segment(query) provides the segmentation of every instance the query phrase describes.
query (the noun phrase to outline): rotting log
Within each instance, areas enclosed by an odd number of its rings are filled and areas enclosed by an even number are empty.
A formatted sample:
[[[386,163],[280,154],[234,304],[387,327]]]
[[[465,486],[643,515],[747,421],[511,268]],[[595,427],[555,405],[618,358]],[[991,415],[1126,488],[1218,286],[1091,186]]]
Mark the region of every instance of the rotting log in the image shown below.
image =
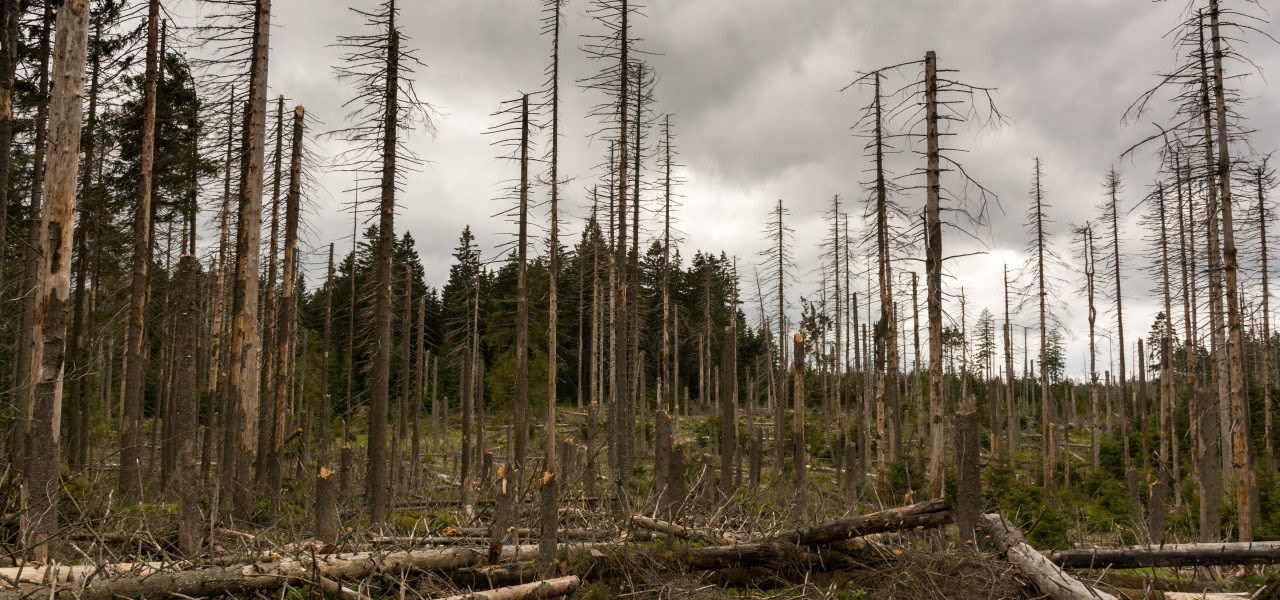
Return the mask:
[[[768,541],[793,543],[803,545],[821,545],[871,534],[912,529],[937,527],[949,523],[952,518],[951,504],[947,498],[940,498],[910,505],[851,517],[843,518],[806,528],[784,532],[768,537]]]
[[[1020,531],[1011,523],[998,513],[987,513],[978,518],[978,525],[999,550],[1043,593],[1054,600],[1116,600],[1115,596],[1097,589],[1092,589],[1079,580],[1073,577],[1028,544]]]
[[[1065,568],[1107,568],[1118,569],[1160,567],[1175,567],[1274,564],[1280,563],[1280,541],[1259,542],[1167,544],[1162,546],[1144,545],[1119,548],[1089,548],[1049,551],[1044,554],[1052,561]]]
[[[443,600],[522,600],[534,598],[550,598],[566,596],[577,590],[581,586],[581,581],[577,575],[539,581],[527,584],[469,593],[448,597]]]

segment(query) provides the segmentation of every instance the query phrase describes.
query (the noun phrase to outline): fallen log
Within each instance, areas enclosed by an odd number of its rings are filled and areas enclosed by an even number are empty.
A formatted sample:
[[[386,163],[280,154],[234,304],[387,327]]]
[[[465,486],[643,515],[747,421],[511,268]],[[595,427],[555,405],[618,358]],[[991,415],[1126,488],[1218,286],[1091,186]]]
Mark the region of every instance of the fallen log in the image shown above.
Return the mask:
[[[1049,559],[1065,568],[1126,569],[1130,568],[1273,564],[1280,563],[1280,541],[1258,542],[1167,544],[1162,546],[1146,545],[1117,548],[1110,548],[1057,550],[1044,552]]]
[[[461,568],[451,572],[449,576],[454,583],[460,587],[473,589],[480,588],[491,588],[516,585],[532,582],[538,579],[538,574],[533,561],[523,561],[521,562]]]
[[[723,535],[713,532],[691,528],[667,521],[655,519],[640,514],[636,514],[631,516],[631,523],[640,528],[684,539],[692,540],[717,545],[731,543],[735,540]]]
[[[581,580],[576,576],[568,576],[520,585],[470,593],[447,597],[442,600],[523,600],[533,598],[549,598],[566,596],[576,591],[581,586]]]
[[[280,587],[291,582],[311,582],[315,576],[331,579],[360,579],[376,573],[401,574],[411,571],[439,571],[478,565],[487,557],[481,548],[450,547],[396,552],[360,552],[296,558],[242,565],[183,569],[187,565],[170,563],[128,563],[113,565],[94,565],[23,567],[0,570],[0,576],[23,582],[47,584],[55,590],[33,593],[31,586],[0,591],[0,598],[55,597],[70,600],[109,600],[120,597],[137,598],[156,598],[177,595],[197,597],[240,593]],[[503,547],[501,557],[507,561],[537,554],[537,545]]]
[[[901,507],[836,520],[806,528],[784,532],[767,537],[764,541],[783,542],[804,545],[821,545],[871,534],[919,528],[928,528],[941,526],[950,522],[953,516],[948,499],[942,498]]]
[[[1061,568],[1028,544],[1019,530],[1006,519],[998,513],[990,513],[981,516],[978,520],[978,525],[1006,558],[1016,566],[1043,593],[1055,600],[1116,600],[1115,596],[1099,590],[1092,589],[1079,580],[1066,573]]]

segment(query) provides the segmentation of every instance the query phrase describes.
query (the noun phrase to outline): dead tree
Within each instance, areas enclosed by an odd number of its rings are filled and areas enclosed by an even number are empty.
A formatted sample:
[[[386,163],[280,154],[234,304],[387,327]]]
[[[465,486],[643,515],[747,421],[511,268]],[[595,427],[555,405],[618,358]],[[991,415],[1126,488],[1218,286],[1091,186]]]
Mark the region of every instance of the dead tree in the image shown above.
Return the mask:
[[[805,363],[804,358],[805,352],[804,341],[805,337],[803,333],[795,333],[793,340],[793,431],[793,467],[794,481],[797,493],[803,493],[807,468],[807,450],[805,446],[805,394],[804,377]]]
[[[234,514],[239,518],[249,518],[254,508],[252,481],[258,409],[260,405],[259,385],[259,366],[260,337],[258,286],[261,228],[261,205],[263,186],[263,163],[265,151],[266,101],[270,31],[270,0],[255,0],[252,43],[248,68],[250,72],[242,155],[243,174],[239,185],[236,273],[232,302],[232,325],[228,388],[229,413],[225,423],[224,454],[224,472],[229,476],[223,488],[233,500]]]
[[[275,497],[281,488],[283,474],[285,427],[289,390],[291,383],[289,375],[292,369],[292,344],[297,313],[295,294],[295,284],[298,269],[297,244],[302,187],[304,112],[303,106],[296,106],[293,112],[290,167],[285,211],[284,256],[277,324],[274,331],[276,348],[274,358],[276,362],[272,393],[271,425],[267,483],[267,489],[270,496]]]
[[[53,77],[49,106],[47,171],[43,183],[43,192],[47,202],[42,215],[35,313],[32,322],[32,337],[40,341],[35,358],[39,366],[35,390],[23,509],[23,544],[30,548],[33,560],[43,562],[49,558],[49,545],[58,533],[58,500],[61,494],[59,471],[59,423],[62,407],[65,341],[70,294],[71,248],[76,205],[76,190],[88,32],[89,4],[88,0],[63,0],[58,9],[52,67]]]
[[[23,247],[22,263],[23,269],[19,289],[21,293],[21,319],[18,332],[14,384],[16,398],[14,402],[16,416],[10,436],[10,464],[24,468],[32,417],[36,372],[39,368],[37,353],[40,340],[34,337],[35,293],[40,257],[33,255],[41,249],[41,220],[47,144],[48,101],[50,88],[49,63],[52,33],[54,26],[53,4],[45,1],[39,31],[37,89],[37,103],[34,127],[35,131],[31,156],[31,171],[26,243]]]
[[[628,488],[631,472],[634,405],[624,400],[632,400],[632,363],[629,340],[631,297],[626,269],[629,259],[627,225],[629,171],[632,148],[628,142],[631,131],[629,101],[633,96],[629,91],[633,82],[633,41],[630,20],[639,10],[630,0],[595,0],[587,11],[589,17],[604,28],[604,33],[587,35],[584,47],[591,59],[603,65],[600,72],[580,82],[583,87],[604,93],[608,99],[595,107],[591,114],[602,121],[602,131],[616,130],[616,136],[610,135],[617,153],[611,152],[610,171],[616,178],[610,188],[616,232],[614,239],[614,271],[621,269],[612,280],[613,309],[610,315],[612,334],[610,343],[611,369],[609,398],[620,400],[611,403],[611,426],[617,439],[613,445],[616,486],[622,493]],[[626,431],[618,430],[625,424]]]
[[[16,71],[18,63],[17,49],[20,32],[19,23],[22,9],[20,0],[4,0],[0,5],[0,36],[4,43],[0,45],[0,182],[6,182],[6,185],[0,185],[0,264],[5,264],[7,240],[9,197],[9,182],[13,164],[12,156],[13,124],[13,93],[16,81]],[[0,289],[3,289],[4,275],[0,271]]]
[[[547,335],[547,399],[544,420],[544,467],[540,482],[542,502],[540,523],[541,527],[539,567],[541,573],[548,576],[557,551],[556,534],[558,525],[557,482],[555,470],[557,436],[556,429],[556,410],[558,371],[558,327],[559,219],[559,173],[558,169],[559,145],[560,36],[563,22],[563,0],[545,0],[543,7],[543,30],[552,37],[552,53],[546,89],[550,118],[549,180],[550,188],[550,228],[548,278],[549,301]],[[524,276],[522,258],[521,284]],[[527,289],[525,310],[527,319]]]
[[[1259,228],[1258,236],[1261,284],[1261,305],[1262,317],[1261,348],[1262,360],[1260,373],[1263,398],[1264,425],[1263,429],[1264,455],[1268,465],[1274,466],[1274,443],[1272,381],[1272,346],[1270,322],[1269,262],[1267,221],[1272,215],[1266,193],[1274,186],[1274,175],[1269,166],[1269,155],[1254,166],[1251,174],[1257,197],[1256,215]]]
[[[776,306],[777,356],[776,379],[779,383],[777,396],[775,400],[775,446],[777,467],[781,474],[785,460],[785,445],[783,440],[782,407],[786,404],[784,391],[787,369],[787,350],[786,346],[788,326],[785,311],[787,306],[786,295],[787,281],[791,277],[795,264],[792,254],[793,229],[786,225],[785,219],[790,211],[784,207],[782,199],[778,199],[774,208],[770,210],[763,232],[770,245],[759,253],[764,266],[765,278],[775,283],[771,292]]]
[[[1004,309],[1005,321],[1004,325],[1005,389],[1007,428],[1008,465],[1011,469],[1016,468],[1017,453],[1020,445],[1020,406],[1014,394],[1013,381],[1014,376],[1013,349],[1013,327],[1010,316],[1010,307],[1008,265],[1004,265],[1003,270]]]
[[[1065,267],[1062,260],[1047,242],[1048,228],[1052,222],[1046,213],[1050,206],[1045,197],[1043,182],[1043,166],[1037,157],[1034,161],[1031,202],[1027,209],[1024,223],[1028,230],[1027,261],[1022,269],[1032,275],[1032,279],[1023,290],[1024,302],[1034,302],[1037,311],[1040,334],[1039,346],[1041,418],[1043,484],[1048,488],[1056,485],[1059,450],[1057,446],[1059,433],[1054,417],[1058,411],[1054,403],[1050,386],[1048,365],[1050,331],[1060,325],[1055,315],[1061,308],[1058,290],[1059,279],[1052,273],[1052,269]]]
[[[366,32],[339,36],[337,44],[345,50],[334,70],[338,79],[353,84],[353,98],[349,103],[348,126],[333,133],[354,147],[338,158],[353,172],[377,174],[376,190],[378,197],[377,239],[374,254],[374,293],[373,336],[376,341],[370,373],[370,409],[366,484],[367,504],[371,521],[378,526],[386,521],[388,500],[387,435],[391,350],[392,271],[396,194],[405,172],[422,162],[403,142],[402,137],[419,126],[432,130],[432,109],[414,92],[413,75],[422,64],[402,42],[406,41],[398,22],[399,10],[394,0],[384,0],[370,10],[352,9],[363,21]]]
[[[147,42],[143,108],[143,128],[141,134],[139,186],[140,192],[133,223],[133,270],[130,300],[125,382],[124,419],[120,425],[120,465],[118,482],[121,498],[124,503],[141,502],[139,463],[141,456],[140,433],[142,418],[146,354],[145,314],[148,294],[151,238],[152,198],[156,119],[156,101],[159,65],[158,48],[160,0],[150,0],[148,8]]]

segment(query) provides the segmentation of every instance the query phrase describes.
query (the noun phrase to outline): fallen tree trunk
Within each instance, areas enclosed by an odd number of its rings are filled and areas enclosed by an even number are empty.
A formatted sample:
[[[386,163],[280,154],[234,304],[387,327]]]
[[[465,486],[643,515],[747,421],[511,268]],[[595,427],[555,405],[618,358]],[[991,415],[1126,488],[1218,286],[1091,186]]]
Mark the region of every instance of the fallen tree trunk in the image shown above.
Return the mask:
[[[1082,582],[1068,574],[1042,554],[1029,545],[1019,530],[1002,516],[996,513],[990,513],[981,516],[977,521],[980,527],[1002,553],[1042,592],[1054,600],[1116,600],[1115,596],[1099,590],[1089,588]]]
[[[534,562],[530,561],[463,568],[451,572],[449,576],[454,583],[460,587],[473,589],[480,588],[492,588],[516,585],[532,582],[538,579],[538,575]]]
[[[412,571],[449,570],[481,564],[486,558],[485,549],[455,547],[393,552],[363,552],[288,559],[244,565],[174,570],[174,563],[128,563],[113,565],[96,565],[21,567],[0,569],[0,577],[21,582],[46,584],[54,589],[35,593],[30,586],[0,592],[0,598],[22,598],[34,596],[84,600],[109,600],[120,597],[137,598],[153,598],[177,595],[197,597],[230,594],[280,587],[290,582],[311,582],[315,576],[331,579],[360,579],[377,573],[400,574]],[[508,561],[537,554],[537,545],[505,546],[500,556]]]
[[[937,527],[949,523],[952,518],[950,503],[945,497],[920,503],[867,514],[839,519],[807,528],[784,532],[768,537],[765,541],[792,543],[803,545],[821,545],[871,534],[912,529]]]
[[[726,536],[713,532],[691,528],[667,521],[660,520],[636,514],[631,516],[631,523],[640,528],[684,539],[692,540],[717,545],[732,543],[734,540]]]
[[[1121,548],[1079,549],[1049,551],[1044,554],[1054,562],[1065,568],[1109,568],[1118,569],[1156,567],[1174,567],[1273,564],[1280,563],[1280,542],[1262,542],[1167,544],[1161,546],[1147,545]]]
[[[566,596],[577,590],[582,583],[578,576],[568,576],[520,585],[458,595],[449,597],[442,600],[522,600],[534,598],[549,598]]]

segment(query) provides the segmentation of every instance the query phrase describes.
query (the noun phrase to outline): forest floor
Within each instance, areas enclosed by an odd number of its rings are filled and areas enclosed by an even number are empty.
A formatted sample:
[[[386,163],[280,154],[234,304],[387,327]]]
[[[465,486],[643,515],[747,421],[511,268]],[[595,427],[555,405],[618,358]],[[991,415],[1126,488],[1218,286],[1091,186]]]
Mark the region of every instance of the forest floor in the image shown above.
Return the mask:
[[[352,455],[352,479],[339,497],[343,539],[334,547],[313,542],[313,470],[308,449],[296,447],[282,493],[275,500],[261,499],[252,520],[231,522],[224,513],[207,532],[204,555],[182,558],[176,548],[177,508],[171,473],[161,473],[159,452],[149,448],[145,503],[123,507],[115,500],[114,453],[104,438],[97,467],[68,478],[63,499],[63,537],[55,543],[57,562],[69,564],[161,563],[159,570],[189,570],[214,565],[299,560],[330,552],[370,552],[373,557],[431,547],[488,549],[494,502],[494,472],[504,463],[509,429],[498,419],[490,419],[484,435],[493,458],[477,468],[478,487],[465,505],[458,481],[460,439],[456,431],[442,439],[440,448],[425,434],[419,474],[409,478],[408,443],[401,453],[388,524],[371,529],[362,492],[366,459],[358,437]],[[580,444],[576,459],[561,481],[560,504],[563,558],[554,568],[562,575],[579,575],[583,582],[572,598],[954,598],[962,600],[1042,598],[1016,566],[990,551],[960,544],[954,527],[882,535],[872,547],[843,553],[840,564],[826,565],[808,555],[757,566],[703,570],[671,566],[704,542],[662,537],[634,526],[631,514],[658,515],[652,468],[636,466],[622,507],[615,483],[603,477],[593,486],[583,480],[587,447]],[[851,496],[837,484],[840,465],[830,450],[830,432],[816,431],[810,441],[811,459],[807,487],[801,492],[774,465],[767,437],[759,485],[750,486],[745,449],[734,472],[737,493],[725,500],[717,491],[716,418],[682,417],[680,434],[689,443],[687,495],[679,512],[679,524],[735,541],[757,540],[782,531],[918,501],[908,484],[906,494],[888,482],[881,491],[868,484]],[[1078,572],[1080,579],[1123,598],[1157,597],[1141,590],[1241,592],[1246,598],[1277,573],[1272,567]],[[538,580],[530,562],[537,554],[525,546],[503,563],[514,568],[514,580],[476,582],[472,572],[465,581],[452,571],[375,572],[347,585],[361,598],[440,598],[490,586]],[[538,506],[533,480],[525,483],[510,544],[536,544]],[[1114,531],[1100,530],[1081,519],[1065,525],[1064,539],[1114,546],[1133,535],[1119,532],[1141,527],[1118,519]],[[1016,500],[1027,514],[1008,516],[1033,533],[1053,508],[1051,496]],[[265,597],[311,597],[317,590],[304,580],[255,594]],[[559,437],[585,438],[585,427],[571,411],[563,411]],[[6,521],[8,565],[21,565],[16,520]],[[13,515],[19,500],[15,488],[0,489],[0,506]],[[983,486],[1036,486],[988,476]],[[218,498],[217,479],[210,477],[202,498]],[[645,430],[636,456],[652,453]],[[602,472],[608,461],[603,447],[595,449]],[[209,502],[205,502],[204,522],[210,523]],[[1006,503],[997,489],[997,508]],[[530,447],[541,448],[535,435]]]

